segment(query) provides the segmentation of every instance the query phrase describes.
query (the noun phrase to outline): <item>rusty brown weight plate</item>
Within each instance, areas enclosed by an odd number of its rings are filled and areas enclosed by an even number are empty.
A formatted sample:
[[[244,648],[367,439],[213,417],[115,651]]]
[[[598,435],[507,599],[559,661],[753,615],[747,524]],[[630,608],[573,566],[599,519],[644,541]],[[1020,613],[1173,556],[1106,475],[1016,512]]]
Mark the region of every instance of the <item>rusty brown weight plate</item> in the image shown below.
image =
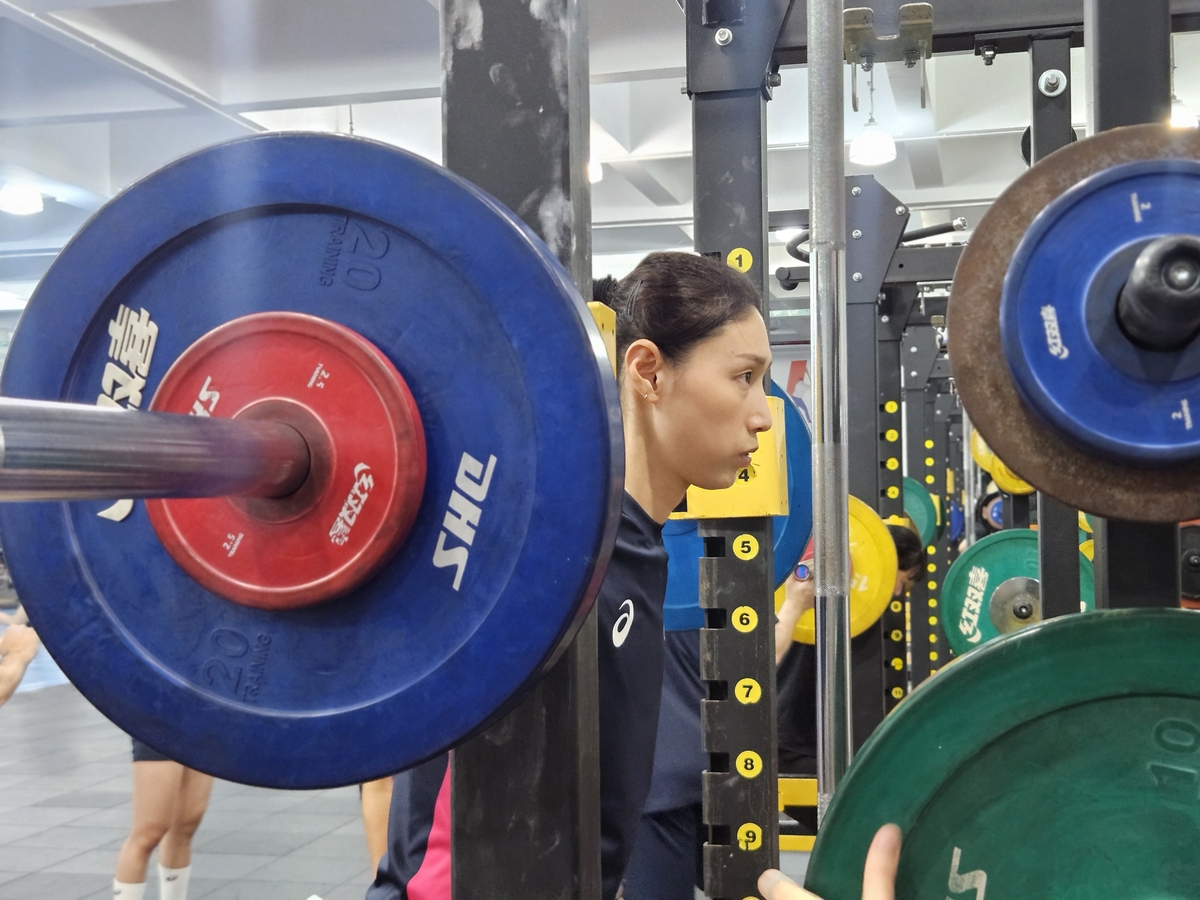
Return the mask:
[[[1083,179],[1116,165],[1150,159],[1200,159],[1200,132],[1157,125],[1143,125],[1109,131],[1058,150],[1026,172],[1001,195],[978,224],[956,270],[948,310],[950,360],[958,392],[972,422],[995,453],[1029,484],[1071,505],[1097,515],[1137,521],[1179,521],[1200,516],[1200,463],[1150,469],[1124,465],[1091,456],[1065,441],[1024,407],[1018,396],[1000,341],[1000,303],[1005,274],[1026,230],[1046,206]]]

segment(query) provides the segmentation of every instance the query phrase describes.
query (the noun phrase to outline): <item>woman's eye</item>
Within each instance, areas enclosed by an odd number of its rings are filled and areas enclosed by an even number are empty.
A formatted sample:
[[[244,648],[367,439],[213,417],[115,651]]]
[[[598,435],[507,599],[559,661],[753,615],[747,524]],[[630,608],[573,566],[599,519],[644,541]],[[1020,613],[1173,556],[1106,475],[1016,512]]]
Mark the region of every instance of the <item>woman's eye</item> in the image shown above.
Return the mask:
[[[748,384],[750,383],[753,377],[753,372],[746,372],[739,375],[739,378],[744,380]]]

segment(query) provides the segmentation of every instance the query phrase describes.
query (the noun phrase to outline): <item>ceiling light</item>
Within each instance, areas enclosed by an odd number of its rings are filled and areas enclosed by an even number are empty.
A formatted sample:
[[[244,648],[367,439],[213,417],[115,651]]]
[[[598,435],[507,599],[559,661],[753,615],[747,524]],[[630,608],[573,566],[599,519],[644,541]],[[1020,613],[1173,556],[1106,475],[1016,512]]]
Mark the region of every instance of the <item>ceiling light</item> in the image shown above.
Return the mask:
[[[1171,126],[1177,128],[1189,128],[1193,129],[1200,127],[1200,123],[1195,112],[1177,97],[1173,96],[1172,100],[1170,122]]]
[[[603,171],[603,166],[600,160],[593,156],[588,162],[586,166],[587,175],[590,183],[594,184],[602,181],[604,176]]]
[[[1170,125],[1175,128],[1186,129],[1194,129],[1200,126],[1195,112],[1180,100],[1175,91],[1175,77],[1176,67],[1175,60],[1174,33],[1170,38],[1171,105]]]
[[[886,164],[895,160],[897,153],[894,139],[890,133],[880,127],[871,117],[861,132],[854,137],[850,145],[849,158],[852,163],[862,166],[877,166]]]
[[[870,109],[868,121],[861,132],[854,137],[850,144],[849,158],[851,163],[863,166],[878,166],[892,162],[896,157],[895,141],[890,133],[879,127],[874,118],[874,66],[869,75]]]
[[[32,186],[9,182],[0,187],[0,211],[13,215],[24,216],[42,212],[44,207],[42,195],[38,189]]]

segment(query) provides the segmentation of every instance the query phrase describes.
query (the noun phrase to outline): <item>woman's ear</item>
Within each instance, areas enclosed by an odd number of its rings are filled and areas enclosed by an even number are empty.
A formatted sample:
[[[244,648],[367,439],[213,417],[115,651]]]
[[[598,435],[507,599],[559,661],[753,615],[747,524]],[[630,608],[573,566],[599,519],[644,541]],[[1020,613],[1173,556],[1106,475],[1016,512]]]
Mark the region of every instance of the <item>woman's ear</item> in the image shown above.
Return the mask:
[[[659,348],[650,340],[640,339],[630,344],[626,351],[624,361],[624,380],[636,394],[647,400],[657,399],[660,386],[660,376],[665,365],[665,360]]]

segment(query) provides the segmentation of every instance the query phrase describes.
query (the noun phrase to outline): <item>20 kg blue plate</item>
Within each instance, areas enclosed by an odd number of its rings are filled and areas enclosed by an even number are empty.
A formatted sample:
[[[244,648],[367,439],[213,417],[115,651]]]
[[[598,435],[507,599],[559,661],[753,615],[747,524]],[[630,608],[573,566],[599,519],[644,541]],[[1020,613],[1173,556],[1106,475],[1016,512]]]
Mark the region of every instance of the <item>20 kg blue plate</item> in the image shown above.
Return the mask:
[[[229,602],[190,580],[160,545],[141,502],[0,505],[0,540],[32,621],[63,671],[102,712],[135,736],[186,765],[235,781],[294,789],[357,783],[403,769],[462,740],[490,720],[558,655],[590,607],[620,514],[622,452],[615,384],[597,332],[567,275],[538,239],[492,197],[433,164],[382,144],[334,136],[268,134],[210,148],[166,166],[113,199],[68,243],[33,295],[9,350],[2,383],[5,396],[146,408],[168,366],[194,341],[220,324],[246,314],[287,309],[332,320],[365,336],[393,362],[411,389],[424,427],[429,462],[422,504],[406,542],[377,575],[350,594],[314,607],[271,612]],[[464,478],[477,513],[474,522],[460,519]]]
[[[1053,428],[1076,445],[1119,462],[1149,465],[1200,459],[1200,426],[1200,381],[1200,341],[1168,353],[1141,349],[1126,337],[1116,318],[1116,302],[1137,254],[1154,238],[1177,233],[1200,234],[1200,161],[1159,159],[1118,165],[1089,177],[1048,205],[1025,234],[1006,276],[1001,302],[1002,345],[1018,391],[1025,402]]]
[[[772,383],[771,395],[784,399],[789,507],[789,515],[774,517],[774,571],[776,587],[782,583],[799,560],[810,538],[812,527],[811,438],[808,428],[795,403],[778,384]],[[671,631],[698,629],[704,626],[704,615],[699,606],[699,560],[703,555],[703,542],[698,533],[698,519],[671,519],[664,525],[663,536],[668,555],[668,579],[664,612],[664,628]]]

